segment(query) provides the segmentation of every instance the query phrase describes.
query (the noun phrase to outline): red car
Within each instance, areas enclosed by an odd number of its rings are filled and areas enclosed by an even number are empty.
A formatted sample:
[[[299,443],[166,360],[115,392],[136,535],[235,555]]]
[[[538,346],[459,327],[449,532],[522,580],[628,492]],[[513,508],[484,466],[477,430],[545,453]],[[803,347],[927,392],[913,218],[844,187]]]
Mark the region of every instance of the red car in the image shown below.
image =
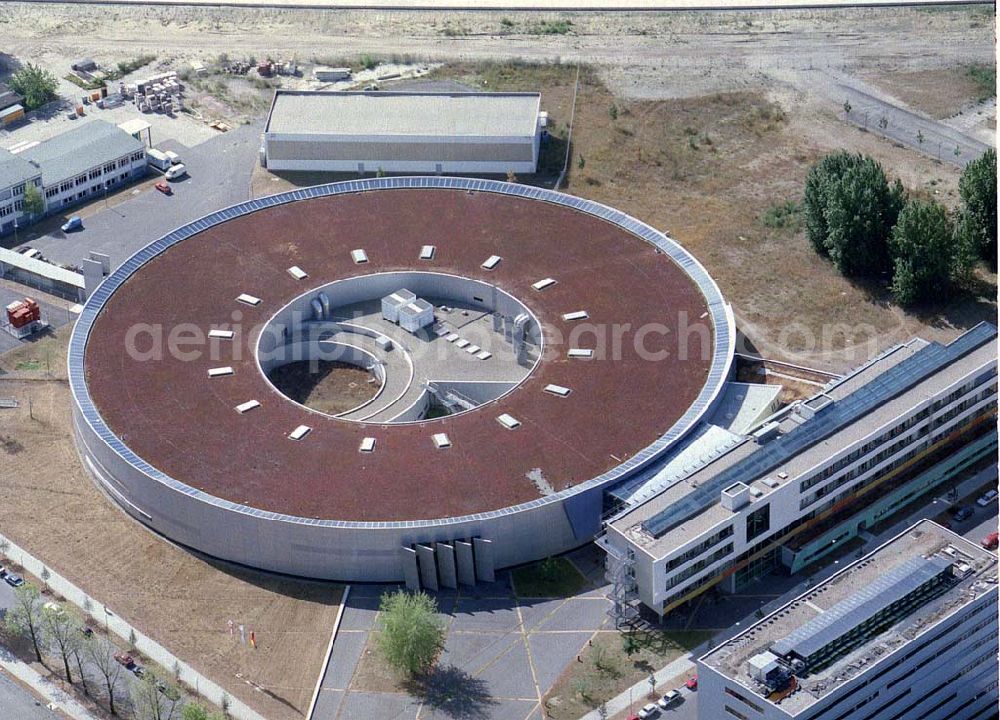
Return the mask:
[[[686,681],[685,685],[688,689],[693,691],[697,690],[698,686],[698,679],[697,674]]]
[[[166,182],[160,181],[155,184],[155,188],[162,193],[166,195],[172,195],[172,189]]]
[[[994,532],[980,540],[981,544],[985,549],[994,550],[998,548],[998,544],[1000,544],[1000,533]]]

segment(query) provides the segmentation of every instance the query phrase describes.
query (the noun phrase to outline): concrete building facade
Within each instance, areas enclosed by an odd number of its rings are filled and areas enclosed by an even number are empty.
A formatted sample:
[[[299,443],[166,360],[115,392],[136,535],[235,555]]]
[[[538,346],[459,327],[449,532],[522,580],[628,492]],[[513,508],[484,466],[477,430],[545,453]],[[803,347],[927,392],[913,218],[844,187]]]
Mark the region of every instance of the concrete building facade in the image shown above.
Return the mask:
[[[599,544],[608,554],[609,573],[616,581],[618,610],[622,617],[639,611],[641,604],[661,615],[714,587],[733,592],[772,570],[795,571],[813,562],[917,496],[943,484],[972,463],[996,461],[997,366],[996,327],[983,323],[946,346],[917,340],[895,347],[811,398],[780,411],[751,436],[694,470],[652,499],[627,509],[607,523]]]
[[[263,136],[260,162],[271,171],[308,171],[366,173],[453,174],[478,174],[535,173],[537,168],[543,120],[539,110],[540,94],[528,93],[315,92],[278,90],[274,97]]]
[[[997,654],[998,650],[997,561],[994,554],[925,519],[698,659],[700,720],[985,720],[996,717],[998,696]]]

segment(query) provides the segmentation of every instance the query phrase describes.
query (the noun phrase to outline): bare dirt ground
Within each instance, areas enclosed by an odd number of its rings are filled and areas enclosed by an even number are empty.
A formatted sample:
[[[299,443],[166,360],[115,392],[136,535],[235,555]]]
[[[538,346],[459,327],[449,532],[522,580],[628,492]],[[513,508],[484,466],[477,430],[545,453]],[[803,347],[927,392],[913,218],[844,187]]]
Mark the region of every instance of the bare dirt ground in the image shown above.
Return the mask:
[[[288,363],[272,371],[269,378],[280,391],[295,401],[320,412],[334,415],[348,411],[375,397],[380,386],[372,374],[362,368],[345,363],[337,362],[318,361],[317,369],[313,369],[310,361]]]
[[[867,79],[903,101],[911,107],[920,110],[939,120],[956,115],[956,109],[967,109],[996,93],[987,92],[982,82],[977,81],[974,68],[983,66],[956,66],[919,70],[888,70],[870,75]]]
[[[44,358],[64,357],[69,331],[68,326],[49,337],[0,357],[0,396],[18,398],[20,408],[0,411],[0,498],[2,531],[123,617],[271,720],[299,720],[307,709],[323,660],[342,594],[339,586],[270,575],[211,561],[164,541],[133,522],[100,492],[81,467],[71,436],[69,392],[63,362],[51,362],[46,373]],[[228,619],[255,631],[259,649],[243,645],[227,631]],[[38,372],[12,371],[38,360]]]

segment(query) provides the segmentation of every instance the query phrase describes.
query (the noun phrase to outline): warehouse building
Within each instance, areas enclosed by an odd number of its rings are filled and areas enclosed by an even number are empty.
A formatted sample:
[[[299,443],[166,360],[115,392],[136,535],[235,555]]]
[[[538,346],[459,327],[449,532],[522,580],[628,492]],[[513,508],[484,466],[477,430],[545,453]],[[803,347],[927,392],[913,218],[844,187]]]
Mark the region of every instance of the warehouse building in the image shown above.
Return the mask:
[[[814,397],[781,410],[758,430],[720,454],[699,463],[650,500],[632,505],[611,519],[598,543],[606,552],[618,618],[634,617],[644,605],[661,616],[713,587],[730,592],[740,591],[755,579],[776,570],[793,572],[840,548],[859,533],[971,467],[996,460],[997,365],[996,328],[983,322],[946,346],[917,339],[895,347],[849,375],[831,382]]]
[[[314,92],[278,90],[274,97],[263,136],[261,163],[271,171],[310,171],[368,173],[384,172],[423,174],[480,174],[535,173],[537,166],[543,121],[539,93]]]
[[[698,716],[701,720],[949,720],[983,720],[996,717],[998,629],[997,608],[997,560],[993,554],[928,520],[922,521],[701,657],[698,662],[699,687]]]

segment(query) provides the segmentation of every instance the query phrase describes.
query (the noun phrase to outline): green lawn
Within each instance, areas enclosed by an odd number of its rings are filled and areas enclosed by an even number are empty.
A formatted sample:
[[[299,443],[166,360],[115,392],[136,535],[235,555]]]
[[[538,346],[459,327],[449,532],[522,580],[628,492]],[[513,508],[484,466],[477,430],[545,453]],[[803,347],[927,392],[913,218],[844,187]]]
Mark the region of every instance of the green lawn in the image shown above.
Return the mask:
[[[567,558],[549,558],[536,563],[513,570],[514,586],[519,597],[564,597],[577,594],[587,586],[587,580]]]

